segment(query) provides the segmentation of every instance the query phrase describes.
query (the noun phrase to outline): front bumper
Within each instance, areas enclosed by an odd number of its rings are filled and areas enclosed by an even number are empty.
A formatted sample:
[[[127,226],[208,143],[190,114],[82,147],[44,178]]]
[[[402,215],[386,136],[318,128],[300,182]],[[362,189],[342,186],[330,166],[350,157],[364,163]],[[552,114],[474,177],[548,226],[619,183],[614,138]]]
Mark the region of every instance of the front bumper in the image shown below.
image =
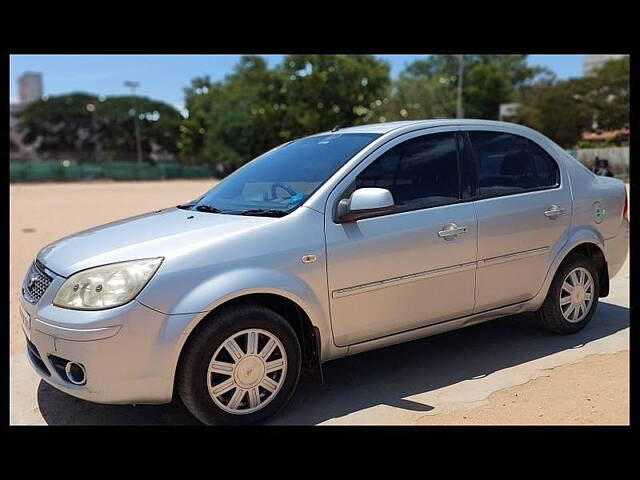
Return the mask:
[[[117,404],[157,404],[170,402],[173,394],[173,381],[180,350],[185,340],[185,331],[194,319],[194,315],[167,315],[156,311],[134,300],[123,306],[101,311],[75,311],[54,306],[51,301],[64,279],[56,276],[53,282],[40,300],[34,306],[20,296],[22,327],[29,342],[27,356],[34,370],[48,383],[57,389],[79,398],[98,403]],[[56,357],[82,364],[86,371],[86,384],[76,385],[70,382],[53,361]]]

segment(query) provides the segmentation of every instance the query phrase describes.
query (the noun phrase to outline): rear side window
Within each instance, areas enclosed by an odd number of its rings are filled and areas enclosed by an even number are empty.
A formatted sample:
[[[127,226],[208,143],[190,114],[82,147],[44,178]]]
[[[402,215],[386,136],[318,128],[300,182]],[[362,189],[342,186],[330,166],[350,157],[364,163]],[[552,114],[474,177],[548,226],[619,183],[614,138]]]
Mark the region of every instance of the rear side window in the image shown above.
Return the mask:
[[[442,205],[458,201],[460,197],[457,151],[455,133],[433,134],[415,138],[399,144],[383,154],[356,177],[355,188],[376,187],[385,188],[391,191],[396,205],[396,211],[405,211]]]
[[[512,194],[536,189],[553,187],[559,185],[559,172],[556,162],[538,146],[526,138],[502,132],[470,131],[469,136],[476,160],[478,175],[479,195],[485,197]]]

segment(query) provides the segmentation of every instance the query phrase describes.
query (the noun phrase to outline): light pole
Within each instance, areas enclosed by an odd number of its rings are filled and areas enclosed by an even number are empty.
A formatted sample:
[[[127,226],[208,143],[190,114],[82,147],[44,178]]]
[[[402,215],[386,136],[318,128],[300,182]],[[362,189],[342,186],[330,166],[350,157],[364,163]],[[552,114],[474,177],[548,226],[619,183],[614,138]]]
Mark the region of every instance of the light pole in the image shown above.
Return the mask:
[[[132,92],[132,107],[134,114],[134,128],[136,141],[137,155],[137,159],[139,166],[142,162],[142,154],[141,147],[140,132],[138,122],[138,113],[135,107],[135,102],[134,104],[135,96],[135,89],[139,87],[139,82],[135,81],[125,81],[124,86],[130,88]]]
[[[464,112],[462,102],[463,75],[464,71],[464,60],[463,55],[458,55],[459,66],[458,71],[457,99],[456,114],[457,118],[464,118]]]

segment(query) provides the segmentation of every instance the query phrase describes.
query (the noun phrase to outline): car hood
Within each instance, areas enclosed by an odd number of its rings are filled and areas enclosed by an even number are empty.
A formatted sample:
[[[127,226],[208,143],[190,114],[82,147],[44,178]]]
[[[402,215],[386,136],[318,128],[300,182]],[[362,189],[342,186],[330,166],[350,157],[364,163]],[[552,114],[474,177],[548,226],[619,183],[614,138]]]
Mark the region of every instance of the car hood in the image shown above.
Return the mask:
[[[115,262],[163,256],[167,259],[208,245],[253,228],[257,228],[278,220],[277,218],[232,215],[208,213],[179,209],[174,207],[113,222],[74,234],[49,244],[38,253],[37,257],[48,269],[61,276],[65,277],[84,269]]]

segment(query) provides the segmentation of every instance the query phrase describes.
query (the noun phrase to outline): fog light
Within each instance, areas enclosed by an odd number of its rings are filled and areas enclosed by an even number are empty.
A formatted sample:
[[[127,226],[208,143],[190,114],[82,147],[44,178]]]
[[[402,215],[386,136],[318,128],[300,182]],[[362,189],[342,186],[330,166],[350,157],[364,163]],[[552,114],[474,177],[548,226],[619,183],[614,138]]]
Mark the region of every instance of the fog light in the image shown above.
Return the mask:
[[[84,366],[81,364],[73,362],[68,362],[65,367],[65,372],[68,380],[72,383],[78,385],[83,385],[86,381],[86,372]]]

